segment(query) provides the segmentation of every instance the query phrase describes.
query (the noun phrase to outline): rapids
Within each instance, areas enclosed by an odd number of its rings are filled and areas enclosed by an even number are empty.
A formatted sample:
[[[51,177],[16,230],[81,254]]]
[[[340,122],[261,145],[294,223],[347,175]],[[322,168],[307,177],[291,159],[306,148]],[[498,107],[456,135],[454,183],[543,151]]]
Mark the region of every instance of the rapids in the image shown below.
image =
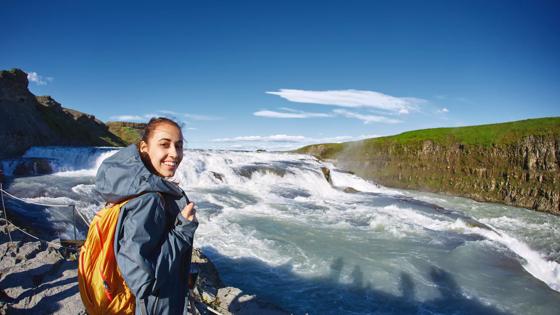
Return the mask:
[[[266,299],[296,314],[557,314],[560,307],[560,217],[502,205],[477,202],[462,198],[386,188],[339,170],[334,166],[305,155],[283,153],[187,150],[175,178],[197,204],[200,224],[195,239],[195,247],[201,247],[217,266],[224,282]],[[34,147],[23,156],[48,159],[56,172],[50,175],[10,178],[7,192],[31,202],[68,205],[72,204],[89,219],[104,205],[94,191],[94,175],[101,162],[116,151],[108,148]],[[334,188],[326,181],[321,171],[322,166],[330,167]],[[347,186],[359,191],[354,193],[343,192]]]

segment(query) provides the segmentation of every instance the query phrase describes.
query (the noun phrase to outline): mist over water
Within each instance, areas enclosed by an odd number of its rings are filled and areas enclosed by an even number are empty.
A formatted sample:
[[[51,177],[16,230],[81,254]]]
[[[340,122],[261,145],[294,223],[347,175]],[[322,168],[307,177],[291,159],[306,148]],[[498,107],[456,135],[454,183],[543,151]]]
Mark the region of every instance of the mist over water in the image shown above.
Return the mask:
[[[200,224],[195,239],[195,246],[201,247],[217,266],[225,283],[262,297],[296,314],[555,314],[560,307],[560,218],[529,210],[472,201],[468,199],[385,188],[336,169],[309,156],[292,154],[187,150],[175,177],[197,205]],[[26,155],[51,159],[58,172],[52,175],[18,178],[11,182],[8,191],[29,201],[54,204],[74,204],[89,219],[104,205],[94,191],[94,175],[101,161],[117,151],[105,148],[32,148]],[[322,166],[330,167],[334,188],[326,181],[321,171]],[[344,193],[346,187],[353,187],[358,193]]]

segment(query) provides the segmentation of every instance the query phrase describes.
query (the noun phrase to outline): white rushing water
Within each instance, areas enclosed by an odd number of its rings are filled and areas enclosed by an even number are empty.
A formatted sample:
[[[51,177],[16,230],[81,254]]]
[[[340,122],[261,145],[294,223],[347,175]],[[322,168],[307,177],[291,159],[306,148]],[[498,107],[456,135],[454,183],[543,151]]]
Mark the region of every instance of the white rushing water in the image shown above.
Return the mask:
[[[187,150],[175,177],[198,207],[200,224],[194,245],[202,248],[216,264],[226,282],[269,299],[295,313],[368,314],[372,313],[465,314],[473,313],[494,314],[554,314],[560,307],[560,218],[524,209],[476,202],[462,198],[386,188],[335,168],[309,156],[296,154]],[[111,148],[32,148],[25,157],[48,158],[58,172],[52,175],[21,178],[14,180],[10,187],[11,192],[30,201],[68,204],[73,202],[90,219],[103,203],[94,193],[94,175],[101,162],[116,151]],[[331,171],[333,186],[325,180],[320,167],[328,167]],[[348,186],[358,192],[344,192]]]

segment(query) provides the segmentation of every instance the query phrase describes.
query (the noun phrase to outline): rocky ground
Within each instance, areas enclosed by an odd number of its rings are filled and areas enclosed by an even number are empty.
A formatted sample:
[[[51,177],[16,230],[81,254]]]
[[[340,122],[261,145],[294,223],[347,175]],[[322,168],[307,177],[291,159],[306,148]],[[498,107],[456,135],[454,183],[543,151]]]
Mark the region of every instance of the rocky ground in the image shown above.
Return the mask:
[[[86,314],[80,298],[77,280],[77,271],[78,265],[76,252],[59,248],[58,246],[35,240],[19,231],[12,225],[0,220],[0,314]],[[200,314],[288,314],[285,311],[252,295],[244,294],[240,289],[224,286],[214,265],[200,250],[195,249],[193,253],[193,263],[197,265],[199,270],[199,275],[194,292],[197,308]],[[12,243],[8,236],[7,231],[11,231]]]

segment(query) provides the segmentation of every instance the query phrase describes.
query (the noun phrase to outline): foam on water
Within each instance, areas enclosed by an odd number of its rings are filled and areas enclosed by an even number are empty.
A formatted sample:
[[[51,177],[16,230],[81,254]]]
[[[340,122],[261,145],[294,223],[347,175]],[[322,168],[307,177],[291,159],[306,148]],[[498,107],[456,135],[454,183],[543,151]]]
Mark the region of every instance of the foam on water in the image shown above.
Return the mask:
[[[535,277],[545,283],[554,290],[560,292],[560,264],[554,261],[550,261],[545,259],[542,254],[532,249],[525,243],[513,237],[502,231],[490,231],[476,227],[468,227],[469,230],[484,236],[489,239],[504,245],[517,255],[524,259],[523,268]]]
[[[368,181],[361,178],[355,175],[334,170],[331,173],[331,177],[334,185],[341,187],[351,187],[359,191],[377,193],[381,193],[391,195],[403,195],[400,191],[393,189],[388,188]],[[329,165],[332,170],[335,166]]]
[[[403,241],[420,236],[428,242],[431,237],[436,244],[447,234],[458,235],[468,242],[468,235],[478,235],[514,253],[521,258],[520,263],[526,271],[560,293],[560,268],[558,263],[550,260],[541,252],[519,237],[520,233],[538,228],[547,230],[548,235],[556,236],[558,224],[530,220],[523,216],[513,217],[495,214],[503,210],[457,198],[400,191],[383,187],[348,173],[337,171],[329,164],[324,164],[307,156],[295,154],[260,153],[187,150],[175,176],[192,200],[208,203],[208,209],[201,208],[200,215],[201,227],[197,232],[196,245],[213,247],[223,255],[234,258],[253,257],[273,266],[292,263],[296,272],[308,275],[329,272],[329,262],[306,251],[304,244],[286,237],[270,237],[271,232],[261,227],[264,221],[273,227],[292,228],[326,231],[348,240],[357,235],[377,235]],[[113,149],[79,150],[74,148],[30,150],[29,156],[58,159],[59,171],[57,177],[93,177],[102,161],[117,151]],[[72,193],[87,196],[91,201],[82,207],[90,218],[101,206],[94,199],[94,184],[79,184],[71,187]],[[462,215],[449,215],[450,211],[437,212],[408,201],[403,196],[453,209]],[[77,202],[68,197],[35,197],[27,200],[44,203],[69,204]],[[322,166],[330,167],[334,188],[326,181],[321,171]],[[363,193],[349,194],[338,188],[351,187]],[[377,194],[384,198],[383,202],[376,199]]]
[[[187,182],[186,187],[213,187],[224,184],[249,194],[265,198],[256,204],[244,206],[240,209],[231,209],[230,213],[240,213],[251,217],[261,216],[319,226],[346,229],[367,226],[374,231],[384,231],[398,238],[408,237],[412,234],[422,234],[426,231],[452,232],[460,234],[477,234],[505,246],[524,260],[523,267],[531,274],[556,291],[560,290],[559,268],[556,262],[545,260],[543,256],[523,242],[497,229],[485,229],[467,224],[460,218],[452,218],[436,213],[428,215],[411,207],[403,207],[392,204],[384,207],[353,206],[356,197],[331,187],[326,181],[320,171],[321,163],[312,159],[302,159],[301,155],[261,153],[239,153],[215,154],[199,151],[185,154],[186,158],[179,169],[178,176],[183,182]],[[227,238],[229,242],[235,242],[235,246],[217,243],[209,238],[203,238],[203,242],[208,242],[233,256],[248,253],[263,260],[277,264],[290,260],[274,250],[274,243],[264,240],[259,241],[252,239],[247,241],[246,237],[253,238],[255,234],[245,235],[242,228],[237,226],[234,232],[227,225],[232,223],[227,220],[213,222],[213,224],[223,223],[224,227],[217,225],[210,234],[224,229],[231,231]],[[334,186],[355,188],[360,191],[395,196],[403,196],[402,192],[377,185],[351,174],[332,170],[331,175]],[[249,178],[241,176],[234,170],[245,165],[272,165],[279,161],[290,162],[284,167],[289,171],[281,176],[273,172],[265,171],[252,173]],[[290,188],[297,188],[310,194],[309,196],[298,196],[290,201],[275,193],[275,189]],[[325,206],[327,210],[316,212],[296,207],[298,203],[307,203]],[[425,201],[449,204],[446,199],[437,197],[423,197]],[[223,177],[223,183],[214,176],[212,172],[220,173]],[[219,204],[222,202],[210,196],[205,196],[211,201]],[[283,204],[281,208],[269,206],[271,204]],[[510,222],[522,227],[523,222]],[[489,221],[489,225],[495,222]]]
[[[118,151],[114,148],[100,147],[69,147],[48,146],[44,147],[32,147],[28,149],[22,157],[25,158],[43,158],[52,160],[51,166],[55,172],[61,172],[81,170],[89,170],[95,172],[103,160]],[[90,172],[86,173],[72,174],[76,176],[89,176]]]
[[[200,222],[205,228],[197,231],[197,236],[195,239],[195,246],[206,246],[210,244],[222,254],[232,258],[249,257],[257,258],[274,266],[287,262],[290,258],[282,257],[275,249],[274,242],[266,239],[262,239],[255,236],[256,231],[244,228],[237,223],[231,221],[231,217],[235,216],[238,209],[230,208],[224,208],[223,215],[210,220],[201,215]]]
[[[24,200],[28,202],[33,203],[49,205],[70,205],[75,203],[75,200],[72,199],[67,197],[37,197],[35,198],[21,198]]]

